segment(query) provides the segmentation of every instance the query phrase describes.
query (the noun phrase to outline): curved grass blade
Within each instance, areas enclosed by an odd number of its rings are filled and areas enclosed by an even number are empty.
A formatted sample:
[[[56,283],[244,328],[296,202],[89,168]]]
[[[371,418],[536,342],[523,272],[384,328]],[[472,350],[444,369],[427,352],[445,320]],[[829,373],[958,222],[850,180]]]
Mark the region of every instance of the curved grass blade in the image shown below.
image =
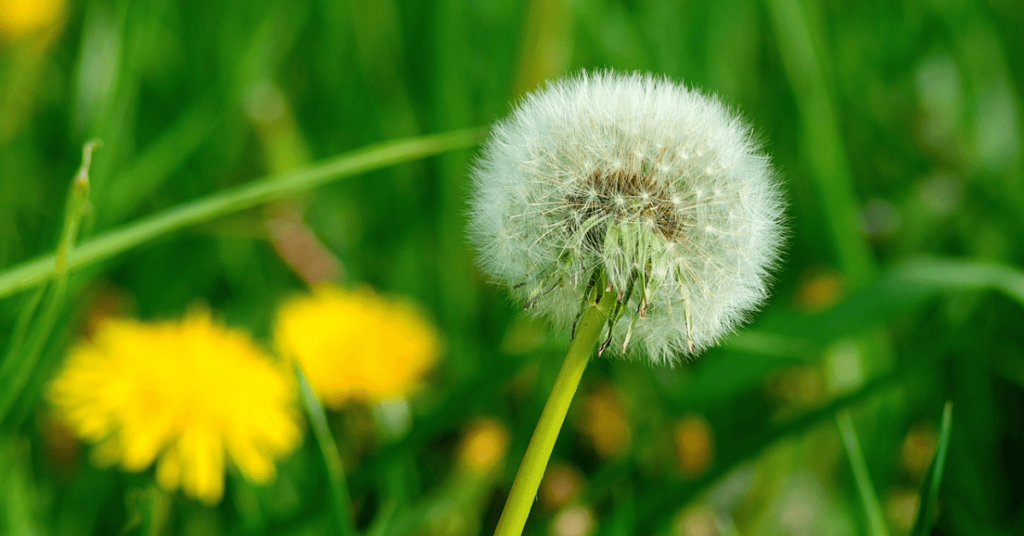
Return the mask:
[[[484,130],[470,129],[383,143],[355,150],[304,169],[274,175],[191,202],[186,203],[103,234],[83,243],[68,254],[65,267],[70,271],[101,261],[184,227],[208,221],[225,215],[320,186],[335,180],[449,151],[473,146],[483,138]],[[53,254],[20,264],[0,274],[0,298],[45,282],[56,272],[57,260]]]
[[[918,515],[911,533],[912,536],[927,536],[931,534],[937,500],[946,461],[951,430],[952,412],[952,401],[947,401],[944,408],[939,439],[934,457],[923,481],[920,493]]]

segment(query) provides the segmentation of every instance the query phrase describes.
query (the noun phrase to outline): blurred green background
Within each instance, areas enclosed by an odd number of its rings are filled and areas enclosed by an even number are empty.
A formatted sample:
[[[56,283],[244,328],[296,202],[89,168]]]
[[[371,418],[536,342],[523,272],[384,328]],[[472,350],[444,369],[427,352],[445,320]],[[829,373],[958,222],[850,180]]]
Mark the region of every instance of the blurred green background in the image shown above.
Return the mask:
[[[56,247],[69,185],[87,139],[103,140],[91,167],[91,207],[78,242],[145,216],[260,177],[386,140],[489,124],[509,112],[516,98],[547,79],[586,68],[654,71],[719,96],[743,114],[771,154],[789,195],[790,243],[769,304],[752,325],[694,362],[670,368],[600,358],[592,363],[563,431],[527,533],[556,535],[848,535],[869,533],[873,515],[895,536],[911,532],[922,482],[939,440],[943,404],[953,401],[952,432],[932,534],[1024,535],[1024,272],[1024,180],[1021,97],[1024,86],[1024,10],[1017,0],[920,0],[829,3],[810,0],[718,1],[354,1],[0,0],[0,275]],[[465,231],[469,148],[361,175],[183,230],[73,273],[67,297],[36,366],[0,430],[0,534],[112,534],[131,524],[149,477],[91,467],[86,449],[54,424],[40,393],[72,342],[105,314],[174,319],[195,302],[209,303],[225,320],[266,338],[278,302],[310,280],[329,279],[413,298],[430,312],[448,348],[425,390],[410,400],[411,424],[398,438],[374,437],[367,407],[333,412],[330,421],[346,462],[358,525],[376,534],[486,534],[492,530],[569,339],[532,321],[475,270]],[[229,475],[226,498],[215,509],[177,500],[164,534],[319,534],[331,531],[323,477],[308,433],[306,444],[283,463],[277,483],[257,488]],[[465,486],[451,468],[467,425],[483,417],[503,424],[511,434],[504,465],[493,477]],[[851,416],[877,503],[864,500],[836,425]],[[5,349],[31,292],[20,291],[0,300],[0,347]]]

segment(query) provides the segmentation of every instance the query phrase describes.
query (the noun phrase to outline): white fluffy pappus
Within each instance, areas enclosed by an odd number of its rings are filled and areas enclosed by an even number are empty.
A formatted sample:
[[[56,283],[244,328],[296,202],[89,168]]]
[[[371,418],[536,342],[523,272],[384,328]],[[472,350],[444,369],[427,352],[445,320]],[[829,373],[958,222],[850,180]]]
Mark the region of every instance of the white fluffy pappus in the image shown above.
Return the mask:
[[[610,318],[602,348],[642,348],[653,362],[673,362],[684,356],[693,356],[720,341],[767,298],[768,271],[777,263],[783,236],[784,201],[768,158],[760,152],[748,127],[717,100],[660,76],[606,72],[584,73],[556,81],[527,96],[509,117],[496,124],[473,169],[474,186],[470,228],[482,269],[495,280],[506,285],[527,308],[564,328],[574,323],[580,313],[583,297],[594,278],[600,275],[622,303],[624,313]]]

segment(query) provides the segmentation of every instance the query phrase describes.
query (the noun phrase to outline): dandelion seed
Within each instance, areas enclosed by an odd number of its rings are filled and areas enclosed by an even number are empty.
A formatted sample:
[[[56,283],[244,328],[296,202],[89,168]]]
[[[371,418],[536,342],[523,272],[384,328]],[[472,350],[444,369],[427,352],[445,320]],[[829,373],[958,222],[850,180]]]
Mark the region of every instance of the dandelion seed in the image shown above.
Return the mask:
[[[157,459],[156,481],[167,490],[181,487],[186,494],[212,505],[222,497],[225,460],[232,460],[244,476],[253,482],[266,482],[275,475],[274,461],[293,450],[301,436],[294,404],[294,387],[288,376],[245,334],[214,323],[207,312],[198,309],[179,322],[143,323],[126,319],[106,320],[91,340],[74,347],[61,372],[49,386],[48,398],[59,414],[83,440],[98,444],[93,456],[101,465],[119,464],[128,471],[143,471]]]
[[[608,340],[624,341],[627,333],[653,362],[671,362],[710,347],[735,328],[766,298],[768,273],[779,256],[783,202],[767,157],[760,153],[748,127],[717,100],[658,76],[602,72],[562,79],[527,97],[510,117],[496,125],[474,170],[475,187],[471,228],[482,268],[495,280],[510,287],[514,296],[558,326],[571,326],[580,314],[579,304],[594,273],[601,272],[613,290],[643,289],[643,294],[624,292],[622,311],[637,311],[609,320]],[[523,167],[536,153],[541,165]]]
[[[337,408],[352,400],[374,404],[411,395],[439,357],[440,342],[434,329],[416,308],[407,303],[382,297],[369,289],[349,290],[327,285],[316,288],[312,295],[296,297],[286,302],[280,309],[275,330],[276,343],[282,357],[295,360],[301,365],[318,397],[329,407]]]

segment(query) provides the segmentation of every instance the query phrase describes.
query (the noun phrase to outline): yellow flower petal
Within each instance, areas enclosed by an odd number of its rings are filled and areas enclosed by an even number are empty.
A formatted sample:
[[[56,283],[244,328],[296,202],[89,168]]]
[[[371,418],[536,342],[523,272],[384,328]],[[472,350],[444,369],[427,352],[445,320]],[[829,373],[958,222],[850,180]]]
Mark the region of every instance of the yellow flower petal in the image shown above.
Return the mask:
[[[131,471],[141,471],[151,464],[159,452],[171,438],[173,431],[173,423],[167,414],[158,415],[146,423],[139,423],[131,428],[125,427],[125,432],[122,437],[123,446],[122,461],[124,467]]]
[[[208,504],[218,503],[223,493],[223,447],[218,436],[202,429],[189,429],[181,440],[181,455],[183,468],[182,485],[185,492]]]
[[[227,447],[228,452],[245,477],[254,482],[260,483],[265,482],[274,476],[275,472],[275,467],[270,458],[250,443],[233,441],[228,440]]]
[[[166,489],[171,490],[177,489],[181,479],[181,462],[177,446],[173,446],[163,453],[157,465],[156,475],[158,484]]]

